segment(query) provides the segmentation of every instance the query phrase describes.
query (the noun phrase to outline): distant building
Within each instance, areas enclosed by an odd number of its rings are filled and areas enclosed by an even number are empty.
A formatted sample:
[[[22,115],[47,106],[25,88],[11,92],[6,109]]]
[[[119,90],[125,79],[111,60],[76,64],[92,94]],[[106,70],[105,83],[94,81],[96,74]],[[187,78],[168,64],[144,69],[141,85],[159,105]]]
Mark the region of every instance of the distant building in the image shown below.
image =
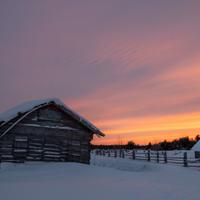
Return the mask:
[[[58,99],[47,99],[45,100],[36,100],[24,103],[1,114],[0,115],[0,162],[13,162],[36,161],[55,161],[89,163],[90,159],[90,142],[95,134],[98,136],[104,136],[104,134],[88,121],[67,107]]]
[[[194,146],[193,146],[191,150],[195,151],[199,151],[200,153],[200,139],[199,142],[198,140]]]

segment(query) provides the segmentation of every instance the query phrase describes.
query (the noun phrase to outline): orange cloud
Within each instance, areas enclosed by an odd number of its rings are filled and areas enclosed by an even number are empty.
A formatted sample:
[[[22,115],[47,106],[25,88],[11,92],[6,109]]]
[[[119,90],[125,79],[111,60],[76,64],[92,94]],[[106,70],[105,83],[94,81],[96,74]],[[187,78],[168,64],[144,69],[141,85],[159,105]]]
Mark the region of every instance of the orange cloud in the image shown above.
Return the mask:
[[[120,112],[128,111],[129,105],[128,105],[116,110],[115,108],[116,104],[113,105],[113,108],[109,103],[109,102],[102,105],[102,102],[99,100],[95,101],[95,97],[94,99],[90,101],[85,99],[78,101],[74,102],[73,106],[82,113],[85,112],[85,116],[98,126],[102,131],[106,133],[106,139],[95,139],[94,142],[96,144],[118,144],[123,141],[124,143],[130,140],[132,140],[140,144],[145,143],[159,141],[166,139],[169,140],[177,138],[183,136],[188,136],[193,137],[197,134],[200,127],[200,112],[192,112],[175,114],[175,113],[168,115],[163,114],[159,115],[154,115],[152,114],[148,116],[143,115],[141,116],[124,116],[120,117]],[[101,113],[104,113],[104,117],[101,117]],[[96,117],[100,115],[100,118]],[[93,110],[96,106],[97,108]],[[118,115],[115,114],[118,113]]]

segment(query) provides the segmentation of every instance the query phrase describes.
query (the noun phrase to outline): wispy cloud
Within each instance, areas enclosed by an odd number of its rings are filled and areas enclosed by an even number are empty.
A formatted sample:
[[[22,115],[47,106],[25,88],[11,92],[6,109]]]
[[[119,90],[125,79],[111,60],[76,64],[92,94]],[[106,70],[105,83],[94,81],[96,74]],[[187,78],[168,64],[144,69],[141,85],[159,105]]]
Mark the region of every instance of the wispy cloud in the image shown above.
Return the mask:
[[[200,81],[199,77],[200,71],[200,52],[199,1],[169,1],[163,2],[155,0],[151,1],[126,1],[111,0],[93,1],[87,0],[83,1],[38,1],[26,2],[22,1],[14,2],[0,2],[0,23],[1,27],[0,38],[0,90],[1,94],[0,103],[0,110],[2,111],[21,101],[34,98],[43,98],[55,96],[62,99],[105,131],[108,135],[103,142],[134,139],[142,143],[153,138],[157,140],[162,137],[171,138],[185,134],[193,135],[199,126],[198,120],[200,109]]]

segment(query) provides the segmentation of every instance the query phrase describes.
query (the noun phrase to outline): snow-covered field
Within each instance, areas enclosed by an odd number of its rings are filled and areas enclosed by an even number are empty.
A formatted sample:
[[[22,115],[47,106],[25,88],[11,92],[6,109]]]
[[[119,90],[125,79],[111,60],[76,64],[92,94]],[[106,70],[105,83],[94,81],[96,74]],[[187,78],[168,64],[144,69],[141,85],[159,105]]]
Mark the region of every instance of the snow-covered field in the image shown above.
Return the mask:
[[[142,200],[200,200],[200,191],[199,187],[200,183],[200,171],[192,169],[175,166],[158,164],[126,159],[102,157],[100,156],[92,156],[91,165],[86,165],[75,163],[37,163],[39,162],[20,164],[2,164],[0,171],[0,199],[5,200],[56,200],[54,199],[64,200],[100,200],[104,199],[115,200],[129,199]]]

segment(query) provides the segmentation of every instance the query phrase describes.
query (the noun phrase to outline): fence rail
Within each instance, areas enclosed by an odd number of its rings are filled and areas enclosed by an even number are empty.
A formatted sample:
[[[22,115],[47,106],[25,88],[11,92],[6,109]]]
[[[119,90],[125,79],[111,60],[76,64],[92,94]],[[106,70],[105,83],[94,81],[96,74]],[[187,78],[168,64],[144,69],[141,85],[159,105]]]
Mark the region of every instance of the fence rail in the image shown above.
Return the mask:
[[[168,155],[167,151],[162,152],[158,151],[153,151],[147,150],[149,151],[125,150],[121,149],[109,150],[95,149],[97,150],[93,150],[92,153],[99,156],[104,156],[116,158],[126,158],[134,160],[144,160],[144,161],[160,163],[166,164],[168,163],[186,167],[193,167],[200,168],[200,158],[194,158],[188,157],[188,153],[186,152],[183,153],[182,156],[176,156]]]

